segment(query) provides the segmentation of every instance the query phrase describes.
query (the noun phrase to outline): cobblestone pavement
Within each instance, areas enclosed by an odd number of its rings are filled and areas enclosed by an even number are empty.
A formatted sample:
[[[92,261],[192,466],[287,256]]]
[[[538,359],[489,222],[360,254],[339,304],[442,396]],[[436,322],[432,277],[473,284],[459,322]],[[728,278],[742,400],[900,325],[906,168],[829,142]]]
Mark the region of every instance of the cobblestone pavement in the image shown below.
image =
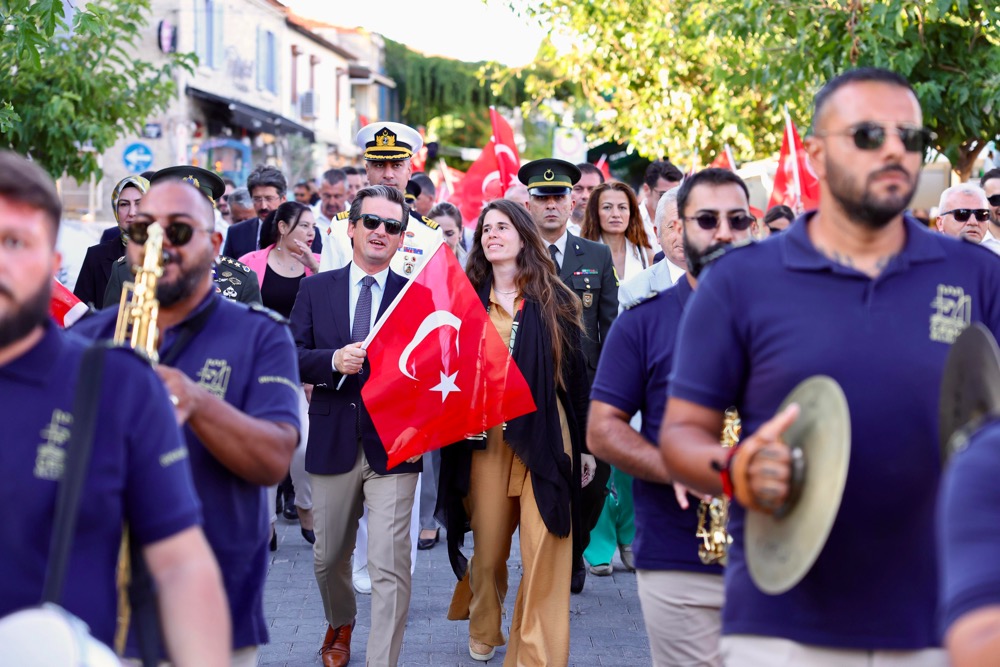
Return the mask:
[[[298,524],[278,518],[279,547],[272,557],[265,590],[265,614],[269,624],[271,643],[261,649],[258,665],[270,667],[321,665],[318,653],[326,628],[321,601],[313,573],[311,548],[300,535]],[[636,589],[636,576],[624,570],[616,555],[614,574],[605,578],[588,575],[584,593],[572,596],[570,665],[631,667],[650,664],[649,649]],[[468,623],[447,621],[446,612],[456,581],[448,561],[446,547],[442,542],[431,550],[418,552],[409,616],[400,663],[401,667],[445,667],[478,665],[467,653]],[[370,628],[370,596],[358,596],[358,616],[352,644],[352,665],[364,665],[364,652]],[[511,578],[504,629],[506,635],[521,572],[520,556],[516,534],[510,565]],[[504,647],[499,647],[490,665],[501,665],[504,655]]]

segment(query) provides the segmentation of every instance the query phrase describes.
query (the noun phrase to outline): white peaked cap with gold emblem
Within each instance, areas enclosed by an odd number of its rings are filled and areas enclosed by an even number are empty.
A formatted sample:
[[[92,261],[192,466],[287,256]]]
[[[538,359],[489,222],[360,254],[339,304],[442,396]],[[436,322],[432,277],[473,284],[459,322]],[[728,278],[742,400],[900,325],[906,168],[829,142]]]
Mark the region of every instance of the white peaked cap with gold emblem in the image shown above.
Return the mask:
[[[376,122],[365,126],[357,134],[356,143],[364,152],[364,160],[381,161],[409,159],[422,148],[423,142],[419,133],[414,129],[401,123],[389,122]]]

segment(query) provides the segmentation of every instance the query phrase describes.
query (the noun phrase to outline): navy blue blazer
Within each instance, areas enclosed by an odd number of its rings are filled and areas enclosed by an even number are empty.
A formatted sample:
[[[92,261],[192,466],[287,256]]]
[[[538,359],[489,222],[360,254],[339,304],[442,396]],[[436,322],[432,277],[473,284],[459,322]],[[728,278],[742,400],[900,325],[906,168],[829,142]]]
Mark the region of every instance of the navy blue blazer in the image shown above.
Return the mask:
[[[301,381],[315,385],[309,408],[309,429],[306,469],[311,474],[341,474],[350,471],[356,462],[359,435],[369,464],[377,474],[420,472],[421,462],[400,464],[390,471],[386,471],[387,455],[361,399],[360,391],[370,372],[369,360],[365,361],[361,373],[347,376],[342,387],[338,391],[337,386],[343,376],[333,369],[332,358],[336,350],[351,343],[351,325],[349,317],[350,264],[340,269],[321,273],[303,279],[290,317],[291,330],[297,346]],[[387,279],[378,314],[382,315],[406,283],[406,279],[390,270]]]
[[[259,218],[255,217],[233,224],[228,228],[221,255],[239,260],[245,254],[259,250],[258,243],[258,234]],[[312,251],[317,254],[322,253],[322,236],[317,230],[312,245]]]

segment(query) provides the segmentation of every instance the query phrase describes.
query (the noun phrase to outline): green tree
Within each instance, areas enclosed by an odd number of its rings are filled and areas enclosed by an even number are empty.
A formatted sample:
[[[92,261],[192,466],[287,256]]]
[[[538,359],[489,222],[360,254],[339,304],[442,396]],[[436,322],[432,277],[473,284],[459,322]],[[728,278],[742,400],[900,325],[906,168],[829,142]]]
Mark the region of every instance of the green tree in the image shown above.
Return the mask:
[[[165,108],[177,90],[172,76],[178,66],[190,70],[196,60],[194,55],[173,55],[160,67],[133,57],[150,9],[148,0],[92,0],[74,14],[71,25],[66,21],[61,0],[0,0],[0,79],[0,146],[29,155],[55,177],[65,174],[80,181],[101,173],[96,159],[126,133],[140,133],[149,115]]]
[[[555,73],[555,83],[579,85],[580,97],[572,101],[587,112],[580,124],[592,138],[628,142],[644,156],[678,159],[697,153],[704,163],[727,142],[740,159],[769,156],[780,146],[782,127],[779,110],[786,103],[797,121],[807,121],[813,95],[826,80],[846,68],[869,65],[891,68],[911,79],[923,106],[926,124],[938,133],[937,147],[966,178],[983,146],[1000,133],[1000,9],[995,2],[972,0],[743,0],[737,3],[702,0],[606,0],[600,3],[581,3],[574,0],[541,0],[528,11],[553,28],[554,39],[525,74],[528,94],[544,98],[553,86],[535,78],[534,68]]]

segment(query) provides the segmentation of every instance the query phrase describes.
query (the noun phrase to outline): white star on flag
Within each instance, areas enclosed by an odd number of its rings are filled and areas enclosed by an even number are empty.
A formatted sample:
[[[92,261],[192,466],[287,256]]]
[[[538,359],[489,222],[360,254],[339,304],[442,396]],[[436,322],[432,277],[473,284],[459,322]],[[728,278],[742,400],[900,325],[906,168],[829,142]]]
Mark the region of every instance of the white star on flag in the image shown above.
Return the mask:
[[[439,384],[429,390],[441,392],[442,396],[442,404],[446,400],[449,394],[453,392],[461,392],[455,381],[458,373],[457,371],[450,375],[445,375],[445,372],[440,372],[440,380]]]

